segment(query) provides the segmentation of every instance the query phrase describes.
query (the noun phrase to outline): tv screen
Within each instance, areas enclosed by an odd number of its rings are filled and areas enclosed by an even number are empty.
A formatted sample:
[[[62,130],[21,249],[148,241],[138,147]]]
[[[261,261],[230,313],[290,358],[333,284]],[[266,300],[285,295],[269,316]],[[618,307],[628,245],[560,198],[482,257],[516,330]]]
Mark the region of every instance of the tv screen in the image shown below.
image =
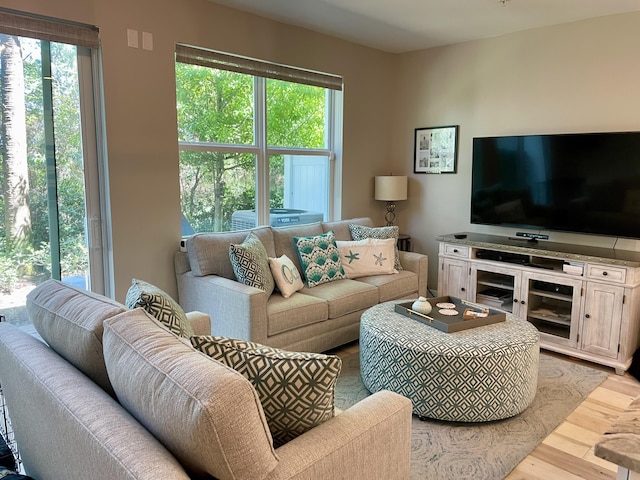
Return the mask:
[[[640,238],[640,132],[623,132],[619,133],[598,133],[486,137],[473,139],[472,193],[471,200],[471,223],[477,224],[506,226],[540,230],[550,230],[633,238]]]

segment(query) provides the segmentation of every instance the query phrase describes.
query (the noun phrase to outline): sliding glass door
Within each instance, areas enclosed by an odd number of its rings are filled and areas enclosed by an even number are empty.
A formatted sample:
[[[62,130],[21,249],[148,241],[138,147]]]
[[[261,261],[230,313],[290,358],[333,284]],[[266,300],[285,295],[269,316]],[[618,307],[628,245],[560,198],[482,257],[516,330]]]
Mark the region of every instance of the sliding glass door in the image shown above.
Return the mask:
[[[28,320],[24,306],[27,293],[47,279],[54,278],[82,288],[104,293],[105,287],[101,201],[98,167],[94,93],[95,50],[86,47],[0,33],[0,92],[2,104],[2,118],[0,132],[0,177],[2,181],[0,188],[0,312],[11,323],[26,324]]]

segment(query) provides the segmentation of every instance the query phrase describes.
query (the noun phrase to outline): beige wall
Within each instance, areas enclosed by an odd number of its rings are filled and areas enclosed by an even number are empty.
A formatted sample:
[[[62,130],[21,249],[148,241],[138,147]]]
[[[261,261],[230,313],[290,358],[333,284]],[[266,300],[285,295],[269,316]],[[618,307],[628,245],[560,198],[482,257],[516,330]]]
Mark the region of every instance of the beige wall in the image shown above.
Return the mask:
[[[430,256],[429,287],[437,288],[437,235],[462,231],[478,231],[514,234],[512,230],[473,226],[469,222],[472,138],[476,136],[548,133],[640,130],[640,14],[633,13],[534,30],[464,44],[403,54],[396,59],[399,72],[393,124],[392,150],[399,174],[402,169],[410,175],[409,200],[398,204],[400,230],[412,234],[414,249]],[[438,175],[412,174],[414,128],[440,125],[460,125],[458,173]],[[546,232],[551,234],[551,240],[611,244],[609,239]],[[627,242],[624,248],[639,249],[635,242]]]
[[[463,230],[499,231],[469,225],[471,141],[474,136],[540,133],[640,130],[640,35],[640,14],[627,14],[528,31],[469,43],[397,55],[392,55],[211,4],[205,0],[55,0],[0,0],[1,6],[100,26],[102,43],[107,139],[113,225],[113,251],[117,300],[122,300],[132,277],[144,278],[175,294],[172,258],[180,237],[178,165],[173,54],[176,41],[342,75],[345,82],[342,218],[367,215],[382,224],[384,204],[372,200],[374,174],[409,174],[409,200],[397,204],[399,229],[412,235],[414,250],[430,255],[429,287],[437,287],[437,235]],[[461,125],[457,175],[413,175],[413,129],[440,125]],[[153,33],[154,51],[126,47],[126,28]],[[591,237],[551,234],[554,240],[601,242]]]
[[[373,174],[386,172],[390,134],[391,76],[389,67],[392,55],[218,6],[205,0],[0,0],[0,6],[96,25],[101,29],[107,145],[113,231],[113,250],[116,299],[122,301],[133,277],[148,280],[175,295],[176,291],[172,258],[180,239],[180,219],[175,95],[174,44],[180,42],[341,75],[345,80],[342,218],[369,215],[382,222],[382,211],[373,199]],[[126,28],[153,33],[154,51],[126,47]]]

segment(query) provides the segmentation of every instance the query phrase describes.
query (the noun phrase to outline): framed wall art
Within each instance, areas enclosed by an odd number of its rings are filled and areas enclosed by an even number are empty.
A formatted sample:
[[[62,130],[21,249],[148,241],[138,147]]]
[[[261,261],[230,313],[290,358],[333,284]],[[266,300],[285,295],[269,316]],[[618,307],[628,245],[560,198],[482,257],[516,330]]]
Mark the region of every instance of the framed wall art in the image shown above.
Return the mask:
[[[456,173],[457,169],[458,124],[453,126],[446,126],[415,129],[415,144],[414,173]]]

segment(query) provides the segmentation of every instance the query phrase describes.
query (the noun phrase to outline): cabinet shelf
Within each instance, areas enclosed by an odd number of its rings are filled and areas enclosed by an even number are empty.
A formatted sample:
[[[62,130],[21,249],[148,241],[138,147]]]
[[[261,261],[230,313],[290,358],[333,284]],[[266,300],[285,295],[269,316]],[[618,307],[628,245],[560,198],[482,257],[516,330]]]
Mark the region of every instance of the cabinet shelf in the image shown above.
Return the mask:
[[[546,298],[549,298],[567,302],[572,302],[572,296],[558,293],[551,292],[540,290],[535,290],[533,289],[529,291],[530,294]]]
[[[532,318],[546,322],[564,326],[569,327],[571,326],[571,320],[565,318],[553,316],[529,313],[528,318]]]
[[[506,284],[498,281],[498,282],[490,280],[478,280],[478,285],[480,285],[497,288],[509,291],[513,291],[515,289],[514,288],[513,284]]]

